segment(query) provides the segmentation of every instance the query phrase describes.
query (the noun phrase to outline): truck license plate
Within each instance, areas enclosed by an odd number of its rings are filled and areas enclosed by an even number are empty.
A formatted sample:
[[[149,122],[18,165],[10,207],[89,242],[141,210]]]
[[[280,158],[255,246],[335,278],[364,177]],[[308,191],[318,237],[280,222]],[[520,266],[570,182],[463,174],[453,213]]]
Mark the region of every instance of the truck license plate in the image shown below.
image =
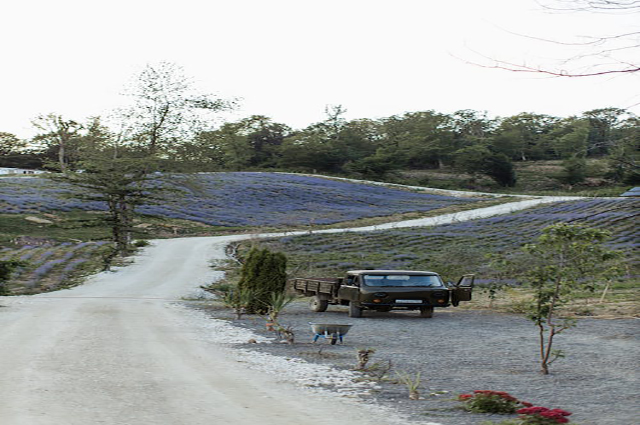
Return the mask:
[[[397,298],[396,303],[411,304],[422,304],[422,300],[410,300],[398,299]]]

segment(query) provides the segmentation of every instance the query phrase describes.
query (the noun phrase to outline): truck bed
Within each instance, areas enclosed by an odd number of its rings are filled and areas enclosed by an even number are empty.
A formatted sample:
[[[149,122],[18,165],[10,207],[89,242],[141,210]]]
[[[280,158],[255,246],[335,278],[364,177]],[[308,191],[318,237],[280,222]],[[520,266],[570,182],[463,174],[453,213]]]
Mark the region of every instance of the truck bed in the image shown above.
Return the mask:
[[[334,278],[295,278],[290,281],[290,288],[301,295],[308,296],[312,296],[320,294],[331,295],[335,295],[340,285],[342,279]]]

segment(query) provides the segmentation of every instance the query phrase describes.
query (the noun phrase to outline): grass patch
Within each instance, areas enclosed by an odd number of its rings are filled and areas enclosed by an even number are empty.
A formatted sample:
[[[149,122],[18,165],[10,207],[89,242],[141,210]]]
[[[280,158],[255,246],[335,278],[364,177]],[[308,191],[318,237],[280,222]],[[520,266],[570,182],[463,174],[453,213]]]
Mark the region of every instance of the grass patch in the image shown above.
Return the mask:
[[[596,292],[583,291],[572,301],[558,310],[561,317],[585,318],[586,317],[607,319],[620,318],[640,318],[640,282],[636,279],[632,279],[621,285],[616,285],[608,291],[604,298],[602,298],[603,285]],[[532,291],[526,288],[509,288],[500,292],[495,299],[491,299],[487,291],[479,287],[474,290],[472,302],[462,303],[458,308],[465,310],[489,310],[506,313],[525,314],[527,310],[527,305],[533,298]]]

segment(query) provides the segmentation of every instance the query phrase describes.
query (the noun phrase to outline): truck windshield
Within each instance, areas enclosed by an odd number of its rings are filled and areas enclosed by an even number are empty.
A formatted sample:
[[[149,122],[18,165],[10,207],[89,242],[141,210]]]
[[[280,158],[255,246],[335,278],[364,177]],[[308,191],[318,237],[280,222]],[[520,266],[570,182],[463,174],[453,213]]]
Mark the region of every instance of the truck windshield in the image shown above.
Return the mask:
[[[364,275],[364,285],[367,286],[406,287],[439,287],[443,286],[440,276],[436,275]]]

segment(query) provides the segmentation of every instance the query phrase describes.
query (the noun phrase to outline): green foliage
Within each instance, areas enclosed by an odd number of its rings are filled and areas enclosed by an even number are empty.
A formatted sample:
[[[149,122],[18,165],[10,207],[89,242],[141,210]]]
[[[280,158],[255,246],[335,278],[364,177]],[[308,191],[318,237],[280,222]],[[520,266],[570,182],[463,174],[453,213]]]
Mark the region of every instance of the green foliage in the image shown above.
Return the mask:
[[[281,292],[272,292],[270,295],[269,300],[267,304],[268,310],[267,314],[269,319],[272,323],[277,323],[279,315],[284,309],[288,305],[295,300],[296,297],[294,295],[288,294],[283,291]]]
[[[557,178],[562,182],[566,184],[573,185],[581,182],[585,180],[586,176],[586,161],[584,157],[577,155],[575,155],[563,161],[563,171]]]
[[[455,168],[460,171],[474,175],[479,174],[483,174],[488,176],[501,186],[506,187],[513,187],[516,183],[516,174],[511,161],[508,156],[502,153],[494,153],[484,146],[476,145],[472,145],[459,150],[454,153]]]
[[[26,265],[25,261],[11,260],[0,261],[0,296],[8,295],[11,293],[5,285],[10,278],[13,272],[19,267]]]
[[[238,320],[241,319],[243,313],[245,313],[250,305],[253,301],[256,295],[249,289],[232,288],[222,294],[221,300],[223,304],[233,309],[235,313]]]
[[[20,139],[12,133],[0,132],[0,156],[4,157],[5,156],[10,154],[19,152],[21,150],[26,146],[26,142]]]
[[[483,173],[490,177],[502,187],[514,187],[517,181],[516,174],[512,163],[508,157],[505,154],[499,153],[497,154],[493,154],[485,158],[483,166]]]
[[[458,401],[462,402],[465,410],[476,413],[509,414],[515,413],[516,410],[524,406],[531,406],[531,404],[526,402],[521,401],[507,393],[500,391],[477,390],[472,394],[462,394],[458,397]]]
[[[111,236],[119,254],[123,256],[128,255],[132,250],[131,243],[133,228],[133,219],[136,206],[151,203],[156,200],[161,192],[160,186],[149,183],[159,177],[149,174],[154,164],[149,160],[132,158],[111,158],[104,156],[81,162],[83,172],[68,172],[61,175],[48,175],[49,178],[75,186],[83,190],[72,192],[68,195],[85,201],[97,201],[105,203],[108,209],[107,221],[111,229]]]
[[[265,248],[261,249],[254,247],[249,252],[241,270],[241,276],[237,287],[241,290],[251,291],[255,296],[247,306],[247,312],[251,313],[264,314],[268,313],[274,295],[283,293],[285,289],[287,277],[286,270],[287,260],[284,254],[277,252],[272,252]]]
[[[597,229],[592,229],[561,223],[545,228],[535,244],[527,244],[521,249],[529,263],[529,267],[521,272],[521,277],[534,289],[534,298],[526,316],[539,328],[541,367],[542,374],[549,374],[549,366],[555,359],[562,357],[561,352],[552,348],[554,337],[574,325],[571,319],[557,319],[556,314],[557,308],[573,299],[578,290],[587,288],[593,291],[601,278],[609,279],[623,272],[618,262],[622,253],[605,249],[604,244],[609,237],[609,232]]]
[[[409,392],[409,398],[413,400],[417,400],[421,397],[419,391],[421,383],[421,374],[419,371],[416,375],[412,375],[406,372],[398,371],[396,373],[399,381],[406,386]]]

